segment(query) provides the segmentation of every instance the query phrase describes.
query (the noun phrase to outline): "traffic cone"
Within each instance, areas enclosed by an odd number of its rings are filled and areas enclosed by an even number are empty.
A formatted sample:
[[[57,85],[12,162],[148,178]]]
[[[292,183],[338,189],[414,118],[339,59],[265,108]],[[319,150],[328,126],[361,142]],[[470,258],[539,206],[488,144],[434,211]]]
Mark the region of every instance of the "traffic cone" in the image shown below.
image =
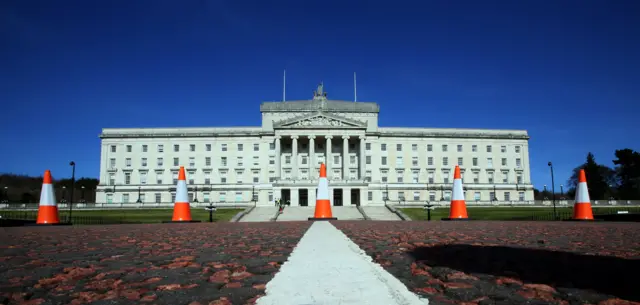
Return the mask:
[[[328,181],[326,177],[326,167],[323,162],[320,167],[320,173],[317,194],[316,202],[315,211],[314,217],[309,217],[308,220],[337,220],[337,218],[333,217],[331,207],[331,202],[329,198],[329,190]]]
[[[55,195],[52,183],[52,179],[50,170],[45,170],[44,174],[42,187],[41,191],[40,198],[38,213],[36,223],[38,225],[60,225],[58,209],[55,198]]]
[[[450,207],[450,212],[448,218],[444,218],[441,220],[469,220],[466,207],[462,182],[461,178],[460,169],[457,164],[454,171],[454,177]]]
[[[582,168],[579,173],[579,179],[578,183],[575,197],[575,201],[573,213],[573,220],[594,220],[588,189],[585,172]]]
[[[183,166],[180,166],[179,174],[176,189],[176,196],[173,213],[172,222],[201,222],[199,221],[192,220],[188,195],[188,191],[186,181],[186,176],[185,171]]]

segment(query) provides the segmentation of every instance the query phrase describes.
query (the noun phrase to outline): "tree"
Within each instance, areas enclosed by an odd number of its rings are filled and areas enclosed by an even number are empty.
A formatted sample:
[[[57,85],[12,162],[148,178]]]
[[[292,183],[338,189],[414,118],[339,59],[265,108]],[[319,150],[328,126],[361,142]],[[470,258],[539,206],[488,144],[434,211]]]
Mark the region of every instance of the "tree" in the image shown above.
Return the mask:
[[[596,162],[593,154],[589,152],[585,163],[575,168],[572,175],[567,182],[568,189],[567,194],[569,195],[574,194],[578,183],[578,179],[580,170],[584,170],[586,175],[590,198],[594,200],[602,199],[606,199],[613,196],[616,186],[617,188],[616,174],[615,170],[611,169],[611,168]]]
[[[616,150],[615,155],[617,159],[612,162],[617,165],[616,172],[620,184],[619,189],[619,199],[632,200],[640,198],[640,153],[637,152],[630,149],[623,149],[621,150]]]

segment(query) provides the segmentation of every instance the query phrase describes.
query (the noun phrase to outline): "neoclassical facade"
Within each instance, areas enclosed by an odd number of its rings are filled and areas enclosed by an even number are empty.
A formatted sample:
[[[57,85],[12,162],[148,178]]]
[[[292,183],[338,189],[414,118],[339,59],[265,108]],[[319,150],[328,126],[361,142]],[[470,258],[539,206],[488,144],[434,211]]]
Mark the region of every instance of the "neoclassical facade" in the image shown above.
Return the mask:
[[[455,164],[460,165],[465,189],[465,198],[469,204],[509,204],[533,201],[533,188],[530,179],[527,131],[521,130],[499,130],[378,127],[379,105],[375,103],[330,100],[320,84],[310,100],[267,102],[261,103],[262,127],[180,128],[104,128],[101,136],[101,166],[97,202],[109,204],[135,203],[152,204],[170,204],[174,201],[176,181],[180,165],[186,168],[191,201],[199,203],[273,205],[276,199],[290,200],[292,206],[314,206],[320,163],[326,163],[332,201],[334,205],[373,205],[427,202],[446,204],[449,199]]]

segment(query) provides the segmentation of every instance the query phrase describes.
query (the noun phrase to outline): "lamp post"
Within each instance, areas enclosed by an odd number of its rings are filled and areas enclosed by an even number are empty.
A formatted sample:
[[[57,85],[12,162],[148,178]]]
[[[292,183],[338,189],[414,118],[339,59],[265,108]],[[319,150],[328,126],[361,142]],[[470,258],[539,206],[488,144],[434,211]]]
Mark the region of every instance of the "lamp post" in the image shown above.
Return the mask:
[[[441,185],[441,200],[439,201],[444,201],[444,187],[445,186]]]
[[[555,195],[554,180],[554,176],[552,162],[548,162],[548,166],[550,167],[550,170],[552,182],[552,195],[553,209],[554,219],[557,219],[556,210]]]
[[[84,204],[85,200],[85,186],[83,186],[85,185],[81,186],[81,200]]]
[[[386,191],[386,195],[383,199],[385,204],[386,205],[389,198],[389,194],[388,185],[387,183],[385,186]]]
[[[139,186],[138,189],[138,198],[136,202],[137,203],[142,203],[141,198],[141,186]]]
[[[496,185],[494,185],[493,187],[494,193],[493,191],[494,197],[493,195],[492,201],[497,201],[497,194]]]
[[[69,210],[69,221],[71,224],[72,215],[73,197],[75,185],[75,169],[76,165],[74,161],[72,161],[68,164],[73,167],[72,168],[71,187],[70,193]]]
[[[61,201],[65,203],[66,203],[66,186],[62,186],[62,197]]]
[[[8,204],[9,202],[8,187],[9,186],[5,186],[4,189],[4,202]]]
[[[198,203],[198,188],[199,187],[195,186],[194,202],[194,203]]]
[[[560,199],[563,200],[564,200],[563,184],[560,184],[561,195]]]

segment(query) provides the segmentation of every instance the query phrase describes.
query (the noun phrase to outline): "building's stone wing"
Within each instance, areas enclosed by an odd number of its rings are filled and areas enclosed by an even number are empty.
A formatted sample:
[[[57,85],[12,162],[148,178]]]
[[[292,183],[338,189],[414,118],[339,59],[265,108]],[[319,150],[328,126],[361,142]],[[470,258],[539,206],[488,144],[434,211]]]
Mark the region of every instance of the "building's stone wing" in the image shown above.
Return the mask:
[[[274,123],[274,128],[284,128],[288,129],[307,128],[366,128],[366,123],[330,114],[326,113],[315,113],[315,114],[296,117],[286,120]]]

